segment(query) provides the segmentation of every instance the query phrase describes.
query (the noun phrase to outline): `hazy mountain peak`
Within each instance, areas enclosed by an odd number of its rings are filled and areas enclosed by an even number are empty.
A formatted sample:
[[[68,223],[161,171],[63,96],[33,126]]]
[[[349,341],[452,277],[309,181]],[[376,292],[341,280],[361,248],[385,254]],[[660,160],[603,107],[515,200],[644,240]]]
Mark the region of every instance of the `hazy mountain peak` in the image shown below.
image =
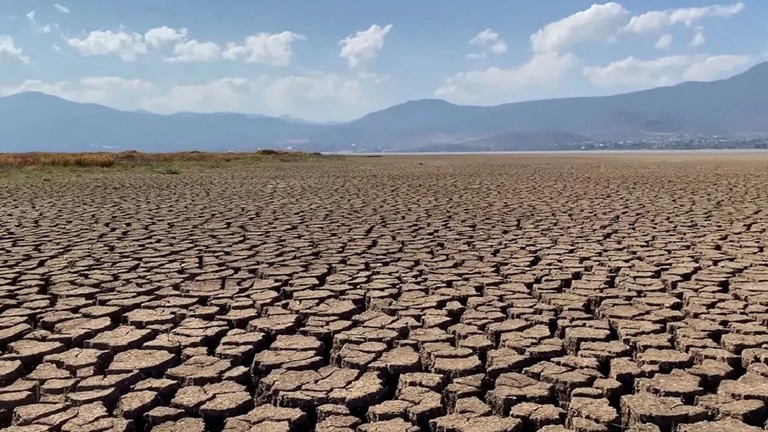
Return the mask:
[[[724,135],[768,133],[768,92],[764,91],[768,76],[768,63],[762,63],[737,76],[715,82],[699,82],[611,96],[555,99],[513,103],[489,107],[456,105],[440,99],[413,100],[372,113],[352,122],[341,124],[318,124],[286,116],[279,118],[248,114],[223,113],[166,115],[121,111],[95,104],[81,104],[37,92],[22,93],[0,98],[0,151],[83,151],[106,148],[119,150],[132,149],[148,151],[208,150],[214,151],[293,147],[298,150],[409,150],[438,144],[447,150],[459,144],[463,149],[484,148],[548,149],[559,143],[593,139],[605,140],[643,138],[657,134]]]
[[[34,91],[25,92],[17,93],[0,98],[1,99],[5,99],[7,102],[10,101],[16,102],[21,101],[26,101],[40,103],[67,102],[67,103],[71,102],[63,98],[45,93]]]
[[[753,78],[760,79],[764,81],[768,81],[768,62],[762,62],[753,66],[744,72],[740,74],[733,76],[727,80],[736,80],[748,78]]]
[[[425,105],[446,106],[450,106],[455,105],[445,100],[441,99],[429,98],[424,98],[426,99],[409,100],[402,105]]]

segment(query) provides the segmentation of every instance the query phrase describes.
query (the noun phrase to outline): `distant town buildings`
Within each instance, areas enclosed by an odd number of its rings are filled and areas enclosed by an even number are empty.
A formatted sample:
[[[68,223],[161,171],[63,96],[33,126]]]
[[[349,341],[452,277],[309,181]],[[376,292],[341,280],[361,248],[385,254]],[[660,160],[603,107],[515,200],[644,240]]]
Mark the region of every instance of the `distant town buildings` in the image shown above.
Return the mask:
[[[717,136],[658,136],[642,139],[615,141],[589,141],[558,146],[558,150],[685,150],[694,150],[717,149],[723,150],[734,149],[768,149],[768,137],[754,137],[732,138]]]

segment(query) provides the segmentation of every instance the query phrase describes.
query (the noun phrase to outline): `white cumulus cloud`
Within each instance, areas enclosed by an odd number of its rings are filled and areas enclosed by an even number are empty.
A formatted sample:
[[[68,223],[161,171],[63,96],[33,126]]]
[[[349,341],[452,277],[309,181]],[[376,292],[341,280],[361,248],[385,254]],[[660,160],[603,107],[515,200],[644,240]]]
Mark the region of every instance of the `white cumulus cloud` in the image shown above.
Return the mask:
[[[672,9],[660,11],[656,10],[632,17],[630,21],[623,30],[633,33],[645,33],[659,30],[679,24],[683,24],[688,27],[692,27],[696,23],[706,17],[712,17],[727,18],[740,13],[744,10],[745,6],[744,2],[740,2],[728,5],[722,5],[718,4],[702,7]]]
[[[146,54],[148,51],[147,46],[142,35],[137,33],[117,32],[96,30],[91,32],[88,36],[82,39],[78,38],[70,38],[66,39],[67,44],[85,56],[103,56],[112,54],[116,54],[124,61],[129,62],[133,61],[140,55]]]
[[[275,34],[261,33],[247,37],[242,44],[233,43],[229,43],[223,54],[223,57],[230,60],[243,59],[249,63],[256,63],[282,67],[289,66],[294,55],[292,45],[296,41],[307,39],[302,35],[288,31]]]
[[[749,56],[727,55],[716,56],[696,55],[676,55],[647,60],[641,60],[631,56],[604,66],[592,66],[584,68],[583,73],[595,86],[628,90],[635,90],[661,86],[673,85],[685,81],[707,81],[725,78],[739,72],[752,63],[753,59]]]
[[[165,53],[164,60],[168,62],[211,62],[223,59],[234,60],[277,66],[289,66],[294,56],[292,46],[294,42],[306,39],[302,35],[288,31],[274,34],[262,33],[246,37],[242,43],[229,43],[224,46],[212,41],[200,41],[191,37],[188,28],[172,28],[165,25],[147,30],[144,34],[122,31],[96,30],[81,38],[65,38],[67,43],[83,55],[90,56],[118,55],[123,61],[130,62],[142,55],[152,52]]]
[[[319,73],[305,76],[289,76],[278,79],[269,85],[265,91],[265,99],[270,106],[279,109],[284,109],[296,103],[308,101],[336,100],[348,105],[356,105],[360,100],[360,82],[355,79],[349,79],[330,74]]]
[[[704,45],[706,41],[706,39],[702,31],[698,31],[695,35],[691,42],[691,46],[694,47],[698,47]]]
[[[603,4],[594,4],[588,8],[546,25],[530,36],[531,56],[527,62],[515,67],[492,67],[482,70],[472,70],[458,73],[448,79],[433,92],[434,96],[461,102],[487,103],[508,102],[512,98],[518,99],[523,95],[529,98],[539,97],[544,93],[554,96],[557,86],[580,59],[568,49],[577,45],[594,41],[611,42],[626,23],[630,14],[620,3],[610,2]],[[490,29],[477,35],[470,43],[477,44],[485,44],[498,39],[498,35]],[[471,58],[479,57],[475,53]]]
[[[70,13],[70,9],[67,7],[58,3],[54,3],[53,6],[57,11],[61,13],[68,14]]]
[[[149,29],[144,35],[144,39],[147,44],[154,49],[159,49],[167,44],[182,41],[186,39],[189,31],[186,28],[176,29],[165,26]]]
[[[350,35],[339,42],[341,48],[339,56],[347,59],[350,67],[355,67],[359,65],[361,61],[375,58],[384,45],[385,36],[392,30],[393,26],[390,24],[384,27],[374,24],[369,29],[362,31],[357,31],[355,35]]]
[[[177,43],[174,47],[172,56],[165,60],[172,62],[211,62],[221,59],[221,49],[216,43],[210,42],[200,42],[193,39]]]
[[[30,58],[24,55],[22,50],[15,45],[15,41],[13,37],[5,35],[0,35],[0,61],[4,58],[9,58],[27,64],[30,62]]]
[[[499,92],[515,92],[537,87],[546,87],[554,85],[559,82],[575,63],[576,59],[572,54],[563,54],[552,52],[534,55],[529,61],[522,65],[514,68],[491,67],[484,70],[475,70],[457,74],[450,78],[439,88],[434,93],[434,97],[442,97],[457,100],[469,101],[473,99],[495,95]]]
[[[675,56],[667,56],[651,60],[640,60],[632,56],[616,61],[604,66],[591,66],[584,69],[584,74],[594,85],[602,87],[621,87],[644,88],[662,85],[670,85],[677,82],[685,69],[696,59],[692,56],[679,55]]]
[[[264,75],[250,78],[238,77],[228,77],[206,82],[171,86],[163,89],[155,87],[151,92],[140,99],[138,105],[148,111],[167,114],[178,112],[233,112],[256,113],[278,116],[286,113],[303,118],[327,119],[328,113],[334,113],[350,118],[358,115],[361,109],[370,107],[368,95],[386,82],[386,78],[378,75],[361,73],[353,76],[342,76],[325,72],[308,71],[304,73],[273,78]]]
[[[143,80],[137,79],[128,79],[117,76],[102,76],[100,77],[91,77],[81,78],[80,83],[84,86],[90,88],[110,90],[141,91],[147,90],[153,88],[152,84]]]
[[[606,41],[611,40],[627,19],[629,13],[621,4],[614,2],[603,4],[594,4],[589,8],[555,22],[548,24],[530,36],[533,51],[537,53],[548,52],[559,52],[571,46],[589,41]]]
[[[32,10],[27,13],[26,16],[27,20],[33,28],[37,33],[47,34],[51,33],[54,27],[59,27],[55,24],[47,24],[43,25],[38,22],[36,18],[36,11]]]
[[[160,113],[191,112],[219,112],[223,111],[232,112],[242,111],[247,103],[251,98],[256,88],[254,83],[245,78],[239,77],[227,77],[200,84],[184,85],[173,86],[160,94],[145,99],[140,102],[140,106],[147,110]]]
[[[266,83],[262,96],[266,112],[275,115],[290,113],[291,116],[320,121],[328,120],[331,114],[335,120],[358,118],[361,112],[384,108],[389,95],[388,90],[387,77],[372,73],[360,71],[347,75],[318,71],[307,71],[300,74],[281,77]]]
[[[707,57],[690,65],[686,70],[684,76],[684,80],[695,81],[710,81],[725,78],[744,70],[752,64],[754,60],[751,56],[741,55],[720,55]]]
[[[468,54],[467,58],[485,58],[489,53],[500,54],[507,52],[508,47],[505,41],[501,38],[499,34],[491,29],[485,29],[471,39],[468,44],[479,47],[481,51]]]
[[[656,43],[655,43],[654,47],[658,49],[669,49],[673,41],[673,36],[670,34],[665,34],[661,36],[660,36]]]
[[[85,100],[78,94],[69,89],[70,83],[65,81],[53,82],[50,83],[38,80],[26,80],[17,85],[0,87],[0,95],[5,96],[19,93],[30,92],[38,92],[60,97],[71,100],[82,102],[96,102],[98,98],[91,100]]]
[[[131,108],[130,103],[126,105],[121,98],[126,96],[134,97],[153,88],[152,84],[136,79],[130,79],[114,76],[107,76],[103,77],[86,77],[76,82],[64,81],[48,82],[37,80],[27,80],[17,85],[0,87],[0,95],[7,95],[25,92],[39,92],[82,103],[93,103],[108,104],[121,108]]]

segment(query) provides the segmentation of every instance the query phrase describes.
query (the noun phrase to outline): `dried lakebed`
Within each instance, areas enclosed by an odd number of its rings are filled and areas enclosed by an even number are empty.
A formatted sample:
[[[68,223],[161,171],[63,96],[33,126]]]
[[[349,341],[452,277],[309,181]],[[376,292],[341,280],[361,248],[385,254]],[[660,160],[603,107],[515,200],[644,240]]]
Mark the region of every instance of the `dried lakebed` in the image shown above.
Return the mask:
[[[184,170],[178,176],[128,170],[93,170],[0,178],[0,428],[7,431],[164,431],[472,432],[761,431],[768,415],[768,156],[745,154],[404,156]]]

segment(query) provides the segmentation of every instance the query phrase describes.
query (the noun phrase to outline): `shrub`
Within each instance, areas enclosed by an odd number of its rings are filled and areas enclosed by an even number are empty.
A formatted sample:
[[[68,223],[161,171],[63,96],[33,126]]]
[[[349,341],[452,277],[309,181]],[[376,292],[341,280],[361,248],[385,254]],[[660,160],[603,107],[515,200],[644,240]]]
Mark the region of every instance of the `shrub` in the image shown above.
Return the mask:
[[[167,166],[157,167],[156,171],[161,174],[168,175],[176,175],[181,174],[181,170],[180,169],[176,167]]]

